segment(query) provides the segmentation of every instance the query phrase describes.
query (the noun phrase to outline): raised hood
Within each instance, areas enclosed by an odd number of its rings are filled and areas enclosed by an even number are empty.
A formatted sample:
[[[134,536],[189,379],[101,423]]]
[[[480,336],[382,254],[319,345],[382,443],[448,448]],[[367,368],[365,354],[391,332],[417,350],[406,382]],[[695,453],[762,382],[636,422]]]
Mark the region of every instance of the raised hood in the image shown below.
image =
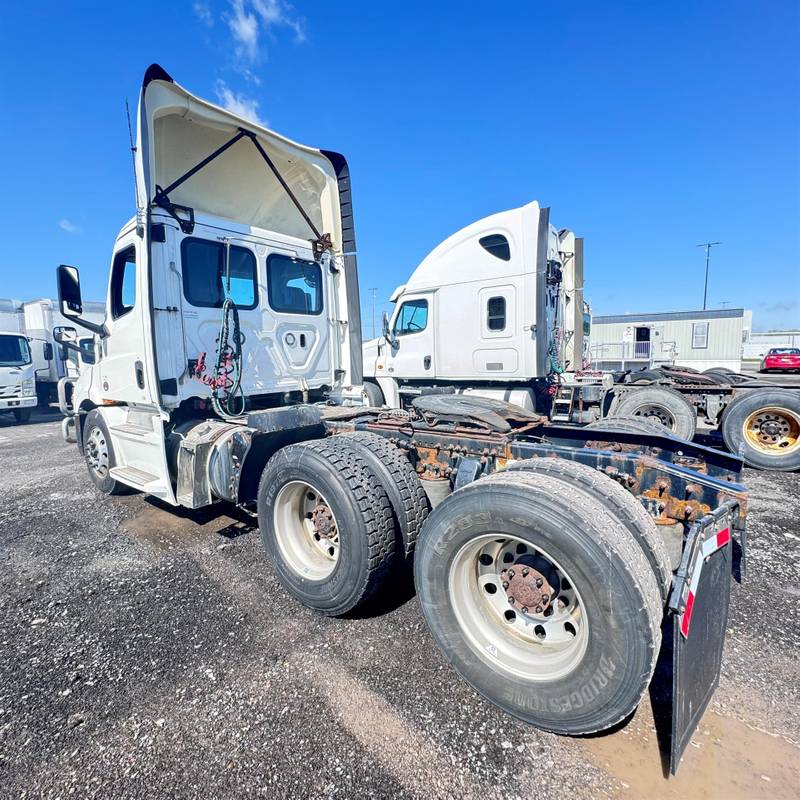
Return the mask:
[[[296,143],[243,118],[194,96],[179,85],[157,64],[147,69],[139,101],[136,161],[138,206],[141,211],[155,204],[179,216],[188,229],[189,212],[176,207],[185,207],[195,214],[206,214],[249,226],[313,241],[326,234],[330,236],[334,250],[341,252],[343,247],[337,171],[333,163],[340,157]],[[219,153],[196,171],[191,172],[215,153]],[[279,176],[270,168],[268,161],[272,162]]]

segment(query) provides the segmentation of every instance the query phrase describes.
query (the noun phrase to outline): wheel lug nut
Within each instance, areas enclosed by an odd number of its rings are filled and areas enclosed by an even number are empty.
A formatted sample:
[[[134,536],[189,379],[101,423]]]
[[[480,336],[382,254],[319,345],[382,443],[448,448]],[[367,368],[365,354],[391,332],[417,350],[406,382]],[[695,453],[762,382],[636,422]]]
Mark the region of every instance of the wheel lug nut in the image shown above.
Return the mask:
[[[541,588],[543,584],[543,582],[542,578],[537,578],[536,580],[536,584],[537,588]]]
[[[543,603],[547,603],[549,599],[549,596],[545,594],[543,594],[541,598],[542,602]]]
[[[526,578],[529,573],[529,569],[527,568],[523,568],[522,572],[522,576]]]
[[[513,596],[509,596],[508,599],[509,603],[513,605],[515,601]]]
[[[503,581],[502,584],[504,590],[507,590],[509,585],[508,581]]]
[[[542,606],[538,606],[534,609],[537,614],[541,614],[543,610]]]
[[[508,572],[508,576],[509,578],[513,578],[515,574],[515,571],[512,569],[511,568]]]
[[[527,614],[528,612],[528,608],[527,606],[523,606],[521,610],[523,614]]]

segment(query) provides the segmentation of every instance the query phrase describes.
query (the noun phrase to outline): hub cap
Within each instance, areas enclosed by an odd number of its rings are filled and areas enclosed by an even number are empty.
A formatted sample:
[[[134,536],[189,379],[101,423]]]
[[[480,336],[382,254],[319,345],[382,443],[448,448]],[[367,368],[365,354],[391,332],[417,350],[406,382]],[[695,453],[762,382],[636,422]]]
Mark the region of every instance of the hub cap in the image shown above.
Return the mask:
[[[322,580],[332,573],[338,561],[340,545],[338,526],[334,515],[326,499],[314,486],[303,481],[292,481],[281,488],[275,501],[274,510],[274,526],[276,541],[285,562],[297,574],[312,580]]]
[[[108,445],[103,430],[98,427],[94,427],[91,431],[86,444],[85,453],[86,459],[90,469],[100,478],[104,478],[108,475],[109,465],[109,454]]]
[[[743,432],[746,440],[759,451],[772,455],[781,455],[793,452],[800,448],[800,417],[787,409],[775,407],[767,407],[754,412],[744,421]]]
[[[474,540],[463,547],[453,560],[448,579],[452,606],[461,629],[473,648],[493,660],[497,669],[533,681],[553,680],[569,674],[581,662],[588,640],[588,620],[579,592],[565,571],[544,551],[519,538],[487,535]]]

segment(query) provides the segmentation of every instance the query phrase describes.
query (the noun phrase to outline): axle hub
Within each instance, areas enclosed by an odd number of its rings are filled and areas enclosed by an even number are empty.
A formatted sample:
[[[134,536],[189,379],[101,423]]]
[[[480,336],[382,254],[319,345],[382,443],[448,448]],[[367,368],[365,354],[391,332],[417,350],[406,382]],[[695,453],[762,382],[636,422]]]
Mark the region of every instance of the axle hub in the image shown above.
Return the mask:
[[[553,590],[544,575],[537,570],[521,562],[517,562],[511,566],[502,570],[500,576],[509,604],[524,613],[542,614],[552,602]]]
[[[336,535],[336,528],[334,518],[330,509],[327,505],[320,503],[312,510],[312,520],[315,532],[322,538],[330,539]]]

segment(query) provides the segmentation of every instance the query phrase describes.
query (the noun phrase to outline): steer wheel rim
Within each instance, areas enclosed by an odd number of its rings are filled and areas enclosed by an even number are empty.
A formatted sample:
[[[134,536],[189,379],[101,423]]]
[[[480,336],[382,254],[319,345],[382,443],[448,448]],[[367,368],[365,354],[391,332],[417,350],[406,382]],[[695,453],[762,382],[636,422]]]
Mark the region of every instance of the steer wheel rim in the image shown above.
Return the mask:
[[[460,628],[473,649],[493,662],[495,668],[513,677],[533,681],[550,681],[562,678],[576,669],[585,654],[589,635],[589,622],[579,590],[564,569],[543,550],[520,538],[496,534],[479,537],[464,545],[455,556],[449,571],[449,591],[452,607]]]
[[[675,420],[673,416],[667,409],[662,406],[653,404],[648,404],[640,407],[635,410],[634,415],[648,419],[660,424],[671,430],[675,430]]]
[[[800,416],[785,408],[773,407],[767,407],[756,410],[746,418],[743,427],[743,432],[745,440],[758,451],[770,455],[782,455],[795,452],[800,448]]]
[[[338,524],[329,503],[319,490],[311,484],[303,481],[292,481],[281,488],[276,498],[274,506],[274,527],[276,543],[285,563],[299,576],[311,580],[323,580],[332,574],[339,560],[340,544]]]
[[[104,433],[102,429],[98,427],[94,427],[91,431],[87,440],[85,450],[86,459],[90,469],[100,478],[103,479],[108,476],[109,468],[109,450],[107,441]]]

